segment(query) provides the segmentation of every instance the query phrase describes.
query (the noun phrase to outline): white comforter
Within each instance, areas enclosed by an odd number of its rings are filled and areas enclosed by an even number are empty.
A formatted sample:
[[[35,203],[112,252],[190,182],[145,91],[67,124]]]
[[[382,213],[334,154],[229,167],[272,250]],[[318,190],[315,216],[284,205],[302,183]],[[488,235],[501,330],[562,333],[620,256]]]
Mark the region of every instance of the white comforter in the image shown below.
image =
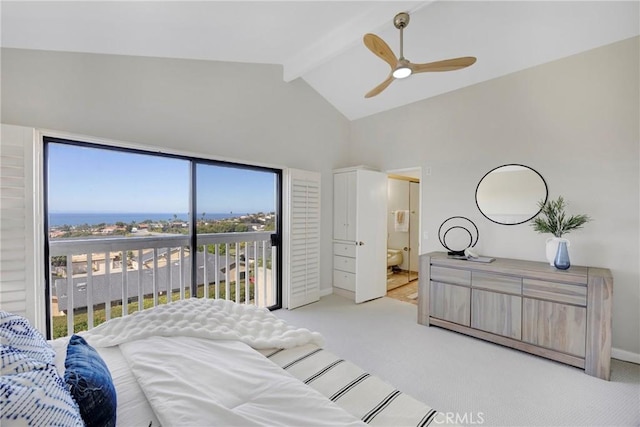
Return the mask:
[[[162,426],[251,426],[255,425],[284,426],[355,426],[363,423],[318,392],[301,382],[254,350],[268,348],[290,348],[310,343],[322,346],[321,334],[290,326],[267,310],[222,300],[200,299],[189,299],[161,306],[110,321],[82,334],[90,344],[96,347],[118,346],[132,373]]]
[[[140,311],[121,318],[115,318],[91,330],[80,334],[94,347],[108,347],[153,336],[184,336],[220,340],[238,340],[256,349],[273,348],[289,348],[310,343],[322,346],[323,340],[321,334],[302,328],[294,328],[272,314],[269,310],[248,305],[236,304],[230,301],[215,299],[192,298],[158,306],[152,309]]]
[[[151,337],[119,345],[120,349],[162,426],[359,426],[365,424],[310,387],[301,382],[245,344],[230,340],[217,341],[187,337]]]

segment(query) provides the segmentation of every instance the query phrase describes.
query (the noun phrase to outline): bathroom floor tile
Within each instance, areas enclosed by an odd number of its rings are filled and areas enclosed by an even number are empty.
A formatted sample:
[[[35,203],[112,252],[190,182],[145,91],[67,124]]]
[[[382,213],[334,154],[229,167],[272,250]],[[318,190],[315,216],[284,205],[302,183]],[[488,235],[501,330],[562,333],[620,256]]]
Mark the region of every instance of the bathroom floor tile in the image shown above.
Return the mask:
[[[417,297],[418,287],[417,273],[410,283],[400,286],[388,291],[386,296],[390,298],[396,299],[405,302],[411,303],[417,305],[418,301]],[[405,282],[406,280],[406,274],[405,276]]]
[[[387,291],[390,291],[401,286],[405,285],[418,278],[418,273],[413,271],[410,272],[403,270],[392,274],[387,275]]]

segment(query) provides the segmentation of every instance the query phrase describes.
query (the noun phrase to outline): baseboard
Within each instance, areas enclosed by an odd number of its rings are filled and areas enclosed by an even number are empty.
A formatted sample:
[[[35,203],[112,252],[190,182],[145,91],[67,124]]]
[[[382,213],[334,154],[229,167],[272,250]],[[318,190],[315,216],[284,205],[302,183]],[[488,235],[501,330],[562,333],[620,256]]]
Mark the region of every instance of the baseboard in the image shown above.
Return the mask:
[[[333,293],[333,287],[326,289],[320,289],[319,292],[320,297],[322,297],[330,295]]]
[[[612,348],[611,356],[612,358],[620,360],[637,364],[640,364],[640,354],[627,351],[616,348]]]
[[[355,293],[351,291],[343,289],[336,287],[334,287],[332,293],[336,295],[341,296],[350,300],[353,301],[355,300]]]

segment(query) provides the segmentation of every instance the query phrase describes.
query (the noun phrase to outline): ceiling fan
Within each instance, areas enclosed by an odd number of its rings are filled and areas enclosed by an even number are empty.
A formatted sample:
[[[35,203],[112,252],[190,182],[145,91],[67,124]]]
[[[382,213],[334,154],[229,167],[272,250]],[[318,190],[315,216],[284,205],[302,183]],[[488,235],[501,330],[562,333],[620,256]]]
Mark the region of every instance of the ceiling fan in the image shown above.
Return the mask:
[[[462,57],[421,64],[412,63],[403,56],[403,31],[407,26],[409,22],[409,14],[405,12],[400,12],[394,18],[394,26],[400,30],[400,56],[398,59],[393,52],[385,42],[379,36],[369,33],[364,36],[363,41],[367,48],[390,65],[392,71],[385,80],[365,95],[366,99],[377,95],[385,89],[396,79],[403,79],[415,73],[451,71],[468,67],[476,62],[476,57]]]

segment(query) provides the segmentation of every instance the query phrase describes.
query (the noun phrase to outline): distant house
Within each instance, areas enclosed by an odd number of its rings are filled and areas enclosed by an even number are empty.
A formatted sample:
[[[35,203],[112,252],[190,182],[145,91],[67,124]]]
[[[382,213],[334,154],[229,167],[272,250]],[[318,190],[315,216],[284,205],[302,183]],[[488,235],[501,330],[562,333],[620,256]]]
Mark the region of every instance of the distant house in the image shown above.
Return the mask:
[[[73,275],[79,275],[88,273],[88,254],[72,255],[72,267]],[[105,253],[97,253],[91,255],[91,267],[92,273],[97,272],[97,273],[104,272],[106,269]],[[118,252],[110,252],[109,265],[110,269],[116,269],[121,268],[121,260]],[[66,266],[60,266],[55,269],[56,276],[66,277]]]
[[[59,238],[65,235],[66,233],[65,231],[59,230],[51,230],[49,234],[49,238],[52,239]]]
[[[105,235],[109,235],[112,234],[117,231],[123,231],[126,229],[125,228],[113,225],[108,225],[110,226],[106,226],[101,229],[101,234]]]

